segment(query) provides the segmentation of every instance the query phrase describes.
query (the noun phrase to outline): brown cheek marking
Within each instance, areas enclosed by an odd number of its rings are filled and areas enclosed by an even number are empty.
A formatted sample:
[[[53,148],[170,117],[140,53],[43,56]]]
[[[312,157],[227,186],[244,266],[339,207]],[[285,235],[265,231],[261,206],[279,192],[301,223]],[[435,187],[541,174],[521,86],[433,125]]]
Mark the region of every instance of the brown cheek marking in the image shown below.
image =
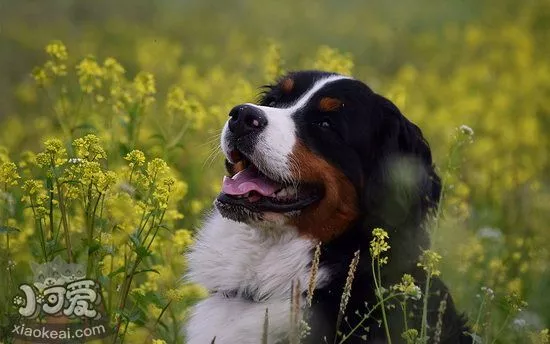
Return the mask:
[[[302,210],[302,213],[291,221],[299,230],[301,234],[314,237],[324,242],[330,241],[346,230],[352,221],[356,219],[358,215],[357,205],[357,196],[354,187],[345,175],[339,170],[320,157],[316,155],[312,152],[299,141],[293,149],[293,159],[297,164],[293,174],[303,182],[320,184],[324,186],[325,192],[323,199],[314,205]]]
[[[342,102],[338,99],[329,97],[325,97],[320,100],[319,105],[319,109],[324,112],[333,111],[338,109],[342,106]]]
[[[284,93],[288,94],[291,93],[292,90],[294,86],[294,80],[290,78],[286,78],[286,79],[282,81],[281,85],[281,89]]]

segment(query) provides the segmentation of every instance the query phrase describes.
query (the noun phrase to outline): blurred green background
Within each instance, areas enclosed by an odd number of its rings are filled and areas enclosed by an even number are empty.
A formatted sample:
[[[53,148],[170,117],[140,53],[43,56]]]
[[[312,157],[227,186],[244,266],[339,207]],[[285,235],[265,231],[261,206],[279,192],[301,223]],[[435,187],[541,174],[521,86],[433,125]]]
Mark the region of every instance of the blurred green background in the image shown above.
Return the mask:
[[[443,255],[443,277],[449,284],[459,306],[472,319],[482,319],[476,324],[479,335],[505,343],[528,342],[543,343],[550,320],[550,227],[550,137],[550,0],[493,0],[303,1],[126,0],[106,1],[36,0],[32,1],[0,0],[0,143],[12,160],[18,162],[26,150],[40,150],[42,140],[56,135],[69,145],[72,139],[93,132],[106,141],[115,162],[133,148],[142,149],[148,157],[163,157],[188,187],[186,197],[175,206],[186,217],[175,221],[178,227],[194,230],[218,189],[223,171],[221,155],[216,152],[217,136],[231,105],[256,99],[260,87],[288,69],[317,68],[352,74],[395,102],[411,120],[419,125],[428,139],[445,183],[443,218],[433,237],[435,249]],[[143,113],[134,138],[107,135],[107,116],[124,128],[131,120],[91,96],[80,112],[56,113],[64,96],[70,104],[78,103],[81,87],[75,67],[87,55],[100,62],[113,56],[125,67],[125,77],[130,81],[141,71],[154,74],[156,84],[155,101]],[[49,58],[43,48],[52,40],[60,40],[68,47],[67,76],[53,79],[46,94],[38,88],[30,72]],[[175,111],[167,99],[175,87],[182,91],[185,105]],[[510,310],[505,301],[515,294],[530,305],[519,312]],[[168,330],[152,333],[170,343],[177,337]],[[483,285],[495,291],[496,299],[484,302]],[[178,324],[185,321],[185,303],[171,321]]]

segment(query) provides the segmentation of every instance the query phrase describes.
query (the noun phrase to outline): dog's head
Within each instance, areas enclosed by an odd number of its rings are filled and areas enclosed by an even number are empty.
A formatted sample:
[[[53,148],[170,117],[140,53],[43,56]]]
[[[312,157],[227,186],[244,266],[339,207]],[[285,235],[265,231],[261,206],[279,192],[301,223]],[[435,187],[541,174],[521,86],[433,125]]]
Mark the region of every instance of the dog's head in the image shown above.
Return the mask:
[[[437,205],[440,189],[440,182],[433,168],[430,149],[419,128],[404,117],[393,103],[373,91],[359,80],[337,74],[315,71],[291,72],[273,85],[268,86],[259,103],[238,105],[231,110],[221,138],[221,146],[225,155],[228,174],[224,180],[222,190],[215,203],[222,216],[238,221],[267,227],[296,227],[301,233],[327,241],[339,235],[357,221],[368,221],[374,224],[396,226],[403,222],[421,222],[429,210]]]

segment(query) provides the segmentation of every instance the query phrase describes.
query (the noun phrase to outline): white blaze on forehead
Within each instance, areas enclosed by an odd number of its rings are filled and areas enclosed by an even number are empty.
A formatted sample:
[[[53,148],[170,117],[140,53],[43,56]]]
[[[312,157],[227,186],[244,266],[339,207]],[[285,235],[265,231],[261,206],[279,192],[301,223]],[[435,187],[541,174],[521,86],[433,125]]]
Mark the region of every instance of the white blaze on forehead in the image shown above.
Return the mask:
[[[289,110],[294,112],[300,109],[305,106],[314,95],[326,85],[335,81],[346,79],[352,79],[349,77],[339,75],[335,75],[327,78],[322,79],[315,82],[311,88],[305,93],[290,107],[284,110]]]
[[[352,78],[348,77],[339,75],[335,75],[329,77],[318,80],[314,83],[312,87],[299,97],[294,103],[287,107],[283,108],[276,108],[263,106],[259,106],[254,104],[247,103],[246,105],[248,105],[262,109],[265,112],[273,112],[288,115],[286,116],[291,116],[297,111],[304,107],[311,99],[315,94],[328,84],[339,80],[350,79]]]
[[[293,177],[289,159],[297,140],[295,123],[292,117],[296,112],[306,106],[311,99],[322,89],[328,84],[339,80],[352,79],[349,77],[338,75],[334,75],[323,79],[317,80],[310,89],[300,96],[294,103],[287,107],[283,108],[277,108],[257,105],[248,103],[247,105],[261,109],[265,115],[268,123],[258,138],[253,154],[251,158],[256,166],[269,176],[273,178],[292,181]],[[228,127],[227,122],[222,134],[222,148],[228,157],[229,155],[229,148],[226,139]]]

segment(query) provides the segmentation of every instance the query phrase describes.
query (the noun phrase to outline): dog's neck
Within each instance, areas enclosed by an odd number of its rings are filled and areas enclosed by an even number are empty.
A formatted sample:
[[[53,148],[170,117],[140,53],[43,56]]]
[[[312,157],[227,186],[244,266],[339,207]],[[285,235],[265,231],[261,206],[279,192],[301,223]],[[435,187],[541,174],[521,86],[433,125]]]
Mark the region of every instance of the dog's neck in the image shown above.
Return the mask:
[[[263,300],[267,298],[288,298],[291,285],[296,279],[305,289],[307,287],[313,250],[316,244],[313,240],[301,237],[295,229],[287,227],[270,230],[232,221],[221,217],[219,213],[214,213],[197,236],[197,242],[188,256],[190,280],[204,286],[213,293],[232,298],[236,297],[255,300]],[[320,272],[318,278],[324,275]]]

